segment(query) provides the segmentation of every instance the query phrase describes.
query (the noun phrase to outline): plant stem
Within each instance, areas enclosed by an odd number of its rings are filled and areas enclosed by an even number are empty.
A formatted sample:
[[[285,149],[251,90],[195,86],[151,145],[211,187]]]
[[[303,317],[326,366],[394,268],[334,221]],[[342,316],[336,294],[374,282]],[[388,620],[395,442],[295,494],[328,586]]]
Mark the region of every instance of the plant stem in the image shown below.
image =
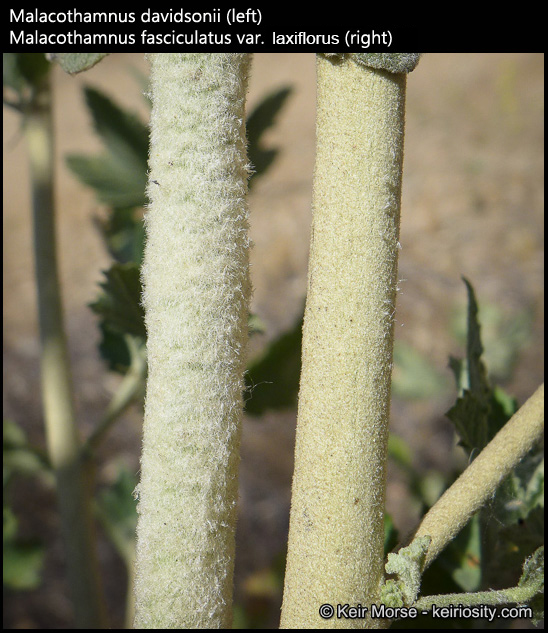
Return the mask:
[[[126,335],[126,341],[131,351],[131,364],[127,372],[124,376],[106,410],[102,419],[83,445],[82,450],[83,455],[87,457],[99,446],[113,425],[138,396],[142,396],[143,386],[147,370],[147,364],[145,356],[141,354],[133,337]]]
[[[544,431],[544,385],[541,385],[536,391],[505,425],[454,483],[433,506],[423,519],[414,537],[430,536],[432,540],[427,553],[424,567],[426,568],[461,530],[469,520],[495,492],[498,486],[542,436]]]
[[[52,114],[51,109],[51,91],[48,77],[36,95],[26,114],[24,125],[31,166],[35,267],[38,295],[38,309],[41,349],[41,375],[43,406],[49,458],[55,474],[63,534],[65,540],[68,581],[73,597],[77,628],[106,628],[95,548],[94,528],[91,511],[90,492],[91,483],[86,476],[80,454],[80,443],[75,416],[68,354],[63,322],[60,287],[57,266],[53,187],[54,179]]]
[[[398,247],[403,150],[406,76],[358,66],[349,56],[334,62],[318,55],[317,70],[317,149],[314,181],[313,218],[307,300],[303,333],[303,350],[288,553],[281,628],[374,628],[382,625],[374,620],[323,620],[317,611],[323,603],[367,606],[377,601],[383,577],[384,503]]]
[[[519,604],[526,603],[539,592],[529,586],[517,586],[507,589],[486,591],[471,593],[463,593],[432,595],[420,598],[412,605],[420,611],[425,610],[431,610],[434,605],[438,607],[461,605],[469,606],[478,605],[500,605],[514,603]]]
[[[152,98],[149,194],[150,205],[146,218],[147,240],[142,272],[147,331],[148,373],[140,485],[136,573],[136,628],[230,628],[232,620],[232,595],[239,454],[250,287],[248,275],[248,219],[246,199],[248,173],[245,132],[245,101],[250,54],[150,54]]]

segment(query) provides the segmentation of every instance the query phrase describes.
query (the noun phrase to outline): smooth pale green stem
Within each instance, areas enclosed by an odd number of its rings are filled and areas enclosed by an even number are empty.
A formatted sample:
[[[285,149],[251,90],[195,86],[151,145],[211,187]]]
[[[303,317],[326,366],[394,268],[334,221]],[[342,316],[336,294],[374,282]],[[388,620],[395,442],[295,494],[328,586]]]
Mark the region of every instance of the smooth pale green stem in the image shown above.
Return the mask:
[[[142,272],[147,331],[148,372],[138,511],[135,628],[231,628],[232,600],[240,432],[242,413],[250,289],[248,270],[248,217],[246,201],[248,173],[245,131],[245,100],[250,56],[246,54],[193,54],[150,54],[152,98],[149,187],[150,206],[146,215],[147,240]]]
[[[303,350],[288,553],[281,623],[281,628],[379,628],[379,620],[323,620],[317,611],[323,603],[367,606],[378,599],[384,571],[383,552],[386,466],[401,193],[406,76],[365,68],[346,57],[334,62],[318,55],[317,68],[317,153],[314,179],[313,218],[307,299],[303,335]]]
[[[63,534],[66,548],[66,560],[69,589],[73,596],[76,624],[78,628],[106,628],[95,548],[94,529],[90,501],[91,483],[83,465],[73,402],[72,384],[63,321],[60,287],[57,264],[53,188],[53,140],[50,87],[47,82],[38,93],[26,116],[24,125],[31,167],[35,269],[38,294],[38,305],[41,348],[41,375],[43,407],[49,458],[55,474]]]
[[[471,464],[425,515],[414,537],[430,536],[432,540],[428,549],[424,567],[428,566],[495,492],[498,486],[542,436],[544,431],[544,383],[537,390],[504,426]]]
[[[522,587],[519,586],[506,589],[461,594],[463,593],[433,595],[419,598],[413,605],[419,610],[431,610],[434,605],[440,607],[462,605],[468,606],[481,605],[500,605],[513,603],[518,604],[526,603],[532,599],[538,592],[538,590],[529,586]]]
[[[103,417],[91,435],[87,439],[82,448],[84,455],[89,456],[92,451],[96,450],[107,434],[113,425],[143,391],[143,386],[147,371],[147,364],[145,355],[140,353],[134,338],[130,336],[126,336],[126,341],[131,351],[131,364],[127,372],[123,378],[107,408]]]

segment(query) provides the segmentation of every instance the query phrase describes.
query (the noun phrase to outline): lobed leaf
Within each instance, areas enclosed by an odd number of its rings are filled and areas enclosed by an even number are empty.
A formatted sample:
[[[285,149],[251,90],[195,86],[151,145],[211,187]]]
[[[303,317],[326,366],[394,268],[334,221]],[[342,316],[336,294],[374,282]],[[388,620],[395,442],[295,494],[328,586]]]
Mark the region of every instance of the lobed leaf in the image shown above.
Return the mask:
[[[66,158],[67,166],[82,183],[94,189],[99,201],[114,208],[142,207],[146,204],[145,188],[146,184],[146,172],[141,169],[134,169],[130,163],[122,162],[107,154],[106,156],[94,157],[88,157],[80,155],[71,155]]]
[[[147,164],[149,135],[147,126],[134,114],[121,108],[99,90],[87,86],[84,90],[86,103],[92,116],[95,130],[103,141],[107,149],[119,160],[129,160],[131,164],[139,165],[146,170]]]
[[[114,263],[108,271],[104,271],[106,280],[100,284],[103,291],[99,296],[96,301],[90,304],[91,309],[101,317],[99,324],[102,335],[102,339],[99,348],[102,356],[108,362],[111,369],[123,372],[130,366],[131,356],[127,341],[125,337],[130,336],[142,340],[146,340],[146,329],[144,321],[144,310],[140,302],[142,289],[139,268],[135,263],[124,264]]]
[[[516,584],[516,570],[523,559],[531,554],[543,541],[543,521],[541,509],[543,505],[544,487],[544,464],[541,451],[537,448],[528,454],[499,487],[489,505],[482,509],[479,515],[482,537],[482,546],[478,553],[481,557],[481,586],[502,587]],[[476,296],[470,282],[464,279],[467,288],[468,302],[466,360],[451,358],[450,365],[455,377],[458,393],[457,401],[447,414],[453,423],[460,438],[460,443],[473,459],[518,410],[518,402],[501,388],[490,384],[483,358],[483,349]]]
[[[96,219],[96,223],[104,238],[108,251],[115,260],[120,263],[134,263],[140,266],[143,258],[145,239],[145,229],[142,210],[133,206],[124,208],[120,207],[112,208],[106,219]]]
[[[144,338],[146,337],[146,330],[144,320],[144,310],[141,304],[141,284],[139,268],[134,264],[122,264],[114,263],[108,271],[104,271],[106,280],[100,284],[103,291],[95,302],[89,305],[93,311],[102,317],[103,321],[109,328],[118,332]]]
[[[260,357],[250,365],[246,374],[246,388],[249,394],[245,407],[247,413],[256,416],[261,414],[268,410],[280,410],[295,407],[297,402],[301,364],[302,334],[302,317],[299,317],[292,329],[284,333],[270,344]]]
[[[246,122],[246,129],[248,141],[248,157],[254,171],[249,184],[253,183],[253,178],[263,174],[271,165],[278,153],[278,149],[266,149],[262,147],[262,137],[267,130],[274,125],[277,116],[281,110],[292,91],[291,87],[284,87],[264,97],[248,116]]]
[[[144,206],[146,202],[145,190],[147,179],[148,127],[134,115],[124,110],[99,91],[88,86],[85,90],[85,99],[92,116],[95,130],[102,140],[107,151],[104,155],[97,157],[74,155],[67,157],[67,165],[81,181],[94,189],[99,200],[115,208]]]
[[[455,404],[446,414],[453,423],[460,438],[460,444],[469,454],[474,455],[483,449],[512,415],[509,398],[499,389],[492,387],[488,379],[486,367],[482,359],[483,349],[481,338],[481,328],[478,317],[478,305],[473,287],[467,279],[463,278],[467,288],[468,302],[466,360],[450,358],[450,366],[455,376],[459,396]]]

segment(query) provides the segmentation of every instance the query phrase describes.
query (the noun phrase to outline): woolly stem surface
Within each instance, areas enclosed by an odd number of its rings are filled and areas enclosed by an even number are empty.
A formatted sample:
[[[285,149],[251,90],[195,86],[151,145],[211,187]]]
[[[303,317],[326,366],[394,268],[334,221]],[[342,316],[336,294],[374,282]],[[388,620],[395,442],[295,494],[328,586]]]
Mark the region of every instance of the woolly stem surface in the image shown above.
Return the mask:
[[[148,373],[140,483],[138,487],[139,511],[136,563],[136,628],[231,628],[232,596],[239,453],[250,286],[248,276],[248,214],[245,200],[248,176],[244,110],[250,56],[246,54],[150,54],[152,102],[148,195],[151,202],[146,217],[147,242],[142,272],[147,332]]]
[[[383,624],[373,620],[321,619],[318,610],[323,603],[367,606],[378,599],[383,576],[384,509],[388,429],[402,173],[406,76],[362,67],[347,57],[334,62],[318,55],[317,70],[317,149],[314,181],[313,216],[307,300],[303,333],[303,350],[288,553],[281,628],[376,628]]]

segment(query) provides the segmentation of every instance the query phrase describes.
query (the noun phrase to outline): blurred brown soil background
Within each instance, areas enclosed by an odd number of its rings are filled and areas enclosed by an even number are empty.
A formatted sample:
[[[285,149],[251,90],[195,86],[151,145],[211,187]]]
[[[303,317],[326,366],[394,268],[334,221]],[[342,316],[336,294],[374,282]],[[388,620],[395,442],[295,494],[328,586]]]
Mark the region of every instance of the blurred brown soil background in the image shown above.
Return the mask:
[[[462,356],[463,351],[454,334],[454,317],[467,301],[462,274],[472,281],[480,303],[490,307],[496,317],[492,330],[486,332],[488,351],[496,363],[498,350],[507,353],[499,369],[502,385],[523,402],[543,380],[543,257],[544,55],[539,53],[426,54],[409,78],[401,234],[400,285],[396,318],[396,340],[414,349],[453,387],[447,363],[450,354]],[[249,94],[250,109],[268,93],[287,85],[294,91],[263,141],[280,152],[269,172],[255,183],[250,199],[251,209],[253,310],[267,326],[265,334],[253,336],[250,354],[254,355],[279,334],[293,325],[300,313],[305,295],[315,134],[315,62],[313,54],[256,54]],[[101,149],[83,101],[82,85],[93,85],[146,118],[148,110],[131,69],[149,72],[141,54],[114,54],[83,75],[72,77],[54,69],[59,254],[65,311],[80,428],[87,436],[99,419],[120,378],[106,371],[97,351],[99,336],[95,317],[88,307],[110,259],[91,218],[104,214],[91,191],[83,187],[66,168],[63,157],[70,153],[97,154]],[[17,116],[4,107],[4,417],[20,423],[34,443],[44,445],[39,389],[37,322],[31,241],[29,178],[26,154]],[[239,602],[249,604],[254,579],[285,551],[293,460],[295,410],[246,420],[243,433],[236,594]],[[68,593],[63,574],[63,553],[53,493],[33,480],[23,480],[12,490],[22,535],[42,537],[48,547],[42,588],[24,593],[4,594],[4,628],[71,628]],[[391,427],[412,446],[416,468],[447,470],[459,457],[451,428],[443,415],[452,402],[453,390],[448,387],[427,398],[394,398]],[[121,461],[137,474],[139,466],[141,411],[136,406],[118,422],[99,453],[98,487],[112,481]],[[123,628],[125,571],[114,550],[101,533],[100,553],[113,628]],[[389,472],[388,508],[403,533],[413,527],[416,517],[407,499],[405,478],[392,465]],[[271,589],[273,615],[267,625],[276,627],[279,587]],[[513,338],[511,323],[521,322],[519,339]]]

